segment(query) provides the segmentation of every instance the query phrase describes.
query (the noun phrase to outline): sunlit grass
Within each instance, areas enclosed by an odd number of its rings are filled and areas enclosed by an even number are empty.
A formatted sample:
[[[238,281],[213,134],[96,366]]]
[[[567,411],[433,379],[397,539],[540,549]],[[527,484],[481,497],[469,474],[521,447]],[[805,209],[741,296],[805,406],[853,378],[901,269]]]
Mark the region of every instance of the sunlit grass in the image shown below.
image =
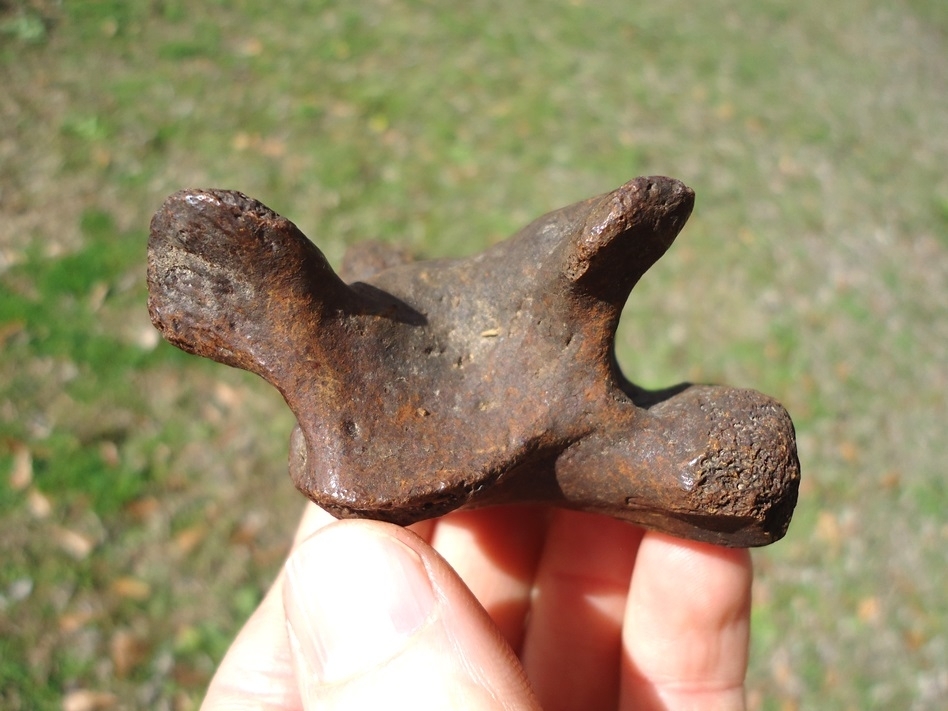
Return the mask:
[[[637,174],[673,174],[697,191],[695,214],[676,244],[635,289],[617,340],[620,360],[632,378],[654,387],[690,378],[759,388],[786,403],[797,423],[805,481],[800,506],[787,540],[759,554],[751,708],[934,708],[948,691],[937,671],[948,665],[943,471],[948,351],[948,182],[946,13],[942,1],[686,4],[470,2],[449,10],[420,0],[361,2],[23,2],[0,4],[0,472],[10,472],[0,491],[0,704],[5,708],[58,708],[70,689],[103,689],[140,706],[192,707],[228,640],[271,579],[299,502],[285,478],[285,441],[292,421],[278,397],[254,378],[195,360],[158,341],[144,311],[144,253],[148,220],[166,194],[185,186],[240,188],[294,220],[337,263],[347,244],[369,237],[397,242],[428,256],[472,254],[545,211],[614,187]]]

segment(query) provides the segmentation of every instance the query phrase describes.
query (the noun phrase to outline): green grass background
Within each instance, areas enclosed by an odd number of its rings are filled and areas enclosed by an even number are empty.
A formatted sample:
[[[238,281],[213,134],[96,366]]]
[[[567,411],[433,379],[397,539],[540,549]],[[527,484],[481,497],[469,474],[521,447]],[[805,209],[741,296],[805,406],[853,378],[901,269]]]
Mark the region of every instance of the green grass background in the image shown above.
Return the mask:
[[[428,256],[474,253],[549,209],[610,189],[639,174],[675,175],[697,190],[695,214],[675,245],[634,290],[619,332],[620,359],[631,377],[651,387],[691,378],[754,387],[782,399],[797,422],[804,480],[798,511],[785,541],[758,552],[749,701],[751,709],[936,709],[948,694],[948,445],[948,6],[938,0],[718,3],[473,0],[453,8],[422,0],[317,1],[7,0],[0,10],[0,706],[11,709],[61,709],[64,699],[91,699],[105,708],[195,709],[214,666],[278,569],[300,502],[285,474],[286,438],[293,421],[275,392],[250,376],[191,358],[158,341],[144,310],[144,249],[149,217],[168,193],[185,186],[239,188],[294,220],[337,263],[347,244],[370,237],[400,243]]]

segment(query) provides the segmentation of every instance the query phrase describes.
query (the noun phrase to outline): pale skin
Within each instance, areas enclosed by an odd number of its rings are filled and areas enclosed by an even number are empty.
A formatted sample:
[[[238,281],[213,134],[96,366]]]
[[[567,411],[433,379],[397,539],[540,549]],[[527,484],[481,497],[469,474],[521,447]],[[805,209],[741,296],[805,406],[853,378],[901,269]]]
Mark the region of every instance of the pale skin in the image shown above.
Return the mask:
[[[202,709],[252,709],[272,711],[367,709],[477,710],[498,709],[684,711],[737,711],[745,708],[743,687],[748,655],[752,570],[749,552],[684,541],[592,514],[528,507],[507,507],[455,513],[405,529],[373,521],[337,521],[314,505],[308,505],[286,565],[264,600],[237,637],[213,679]]]

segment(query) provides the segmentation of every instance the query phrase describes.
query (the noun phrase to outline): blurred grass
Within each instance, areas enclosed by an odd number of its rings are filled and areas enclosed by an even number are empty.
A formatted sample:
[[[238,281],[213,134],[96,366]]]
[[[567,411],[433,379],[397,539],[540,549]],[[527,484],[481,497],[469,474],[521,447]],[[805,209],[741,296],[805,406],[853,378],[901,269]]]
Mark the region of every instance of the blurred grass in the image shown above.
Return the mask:
[[[278,567],[299,501],[285,477],[285,441],[292,421],[276,395],[249,376],[186,357],[157,340],[144,309],[144,245],[149,217],[165,195],[183,186],[236,187],[295,220],[335,262],[350,242],[368,237],[396,241],[429,255],[468,254],[501,239],[541,213],[651,172],[678,176],[698,192],[695,214],[676,245],[635,290],[619,333],[620,359],[632,377],[648,386],[695,378],[758,388],[786,402],[798,426],[805,478],[800,506],[786,541],[758,552],[751,709],[938,708],[948,691],[948,520],[944,477],[948,296],[948,12],[935,0],[684,4],[471,2],[451,11],[420,0],[362,2],[52,2],[0,2],[0,414],[0,611],[0,705],[11,709],[54,708],[86,691],[115,708],[195,708],[213,667]]]

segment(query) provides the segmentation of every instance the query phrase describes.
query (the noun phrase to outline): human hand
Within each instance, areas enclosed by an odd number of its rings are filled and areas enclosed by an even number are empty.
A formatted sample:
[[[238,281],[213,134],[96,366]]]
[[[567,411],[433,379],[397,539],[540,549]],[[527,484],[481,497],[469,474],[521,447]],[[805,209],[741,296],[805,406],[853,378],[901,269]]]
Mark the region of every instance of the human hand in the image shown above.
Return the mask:
[[[743,682],[747,664],[752,570],[749,552],[684,541],[592,514],[526,507],[505,507],[455,513],[405,529],[375,521],[338,521],[309,504],[284,570],[233,644],[212,681],[202,709],[263,709],[283,711],[305,709],[593,709],[724,711],[744,709]]]

